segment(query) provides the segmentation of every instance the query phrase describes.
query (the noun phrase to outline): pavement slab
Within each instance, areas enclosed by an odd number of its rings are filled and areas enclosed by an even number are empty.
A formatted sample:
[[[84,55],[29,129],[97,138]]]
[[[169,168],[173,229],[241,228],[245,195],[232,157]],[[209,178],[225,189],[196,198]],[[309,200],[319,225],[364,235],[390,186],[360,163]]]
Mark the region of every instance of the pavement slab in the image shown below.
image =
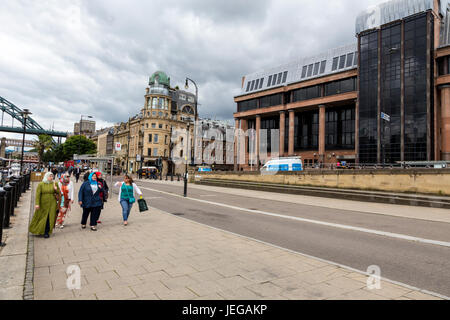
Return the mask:
[[[76,204],[66,221],[66,228],[56,231],[49,239],[35,237],[35,269],[34,287],[36,299],[94,299],[107,300],[146,299],[150,300],[161,299],[265,299],[269,300],[294,299],[437,299],[432,295],[382,280],[380,289],[366,290],[366,275],[331,263],[255,240],[203,225],[151,207],[149,211],[142,213],[138,212],[137,206],[133,206],[128,226],[123,226],[120,204],[112,199],[105,206],[97,232],[80,229],[81,210]],[[66,286],[67,268],[72,265],[80,266],[82,280],[81,290],[69,290]],[[12,280],[11,285],[18,285]]]

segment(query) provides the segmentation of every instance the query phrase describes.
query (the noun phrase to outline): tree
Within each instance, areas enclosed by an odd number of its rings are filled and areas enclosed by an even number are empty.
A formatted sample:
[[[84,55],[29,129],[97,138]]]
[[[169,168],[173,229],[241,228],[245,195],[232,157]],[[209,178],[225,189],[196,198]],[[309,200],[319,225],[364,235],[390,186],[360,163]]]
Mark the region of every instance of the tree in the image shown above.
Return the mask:
[[[95,143],[88,139],[84,136],[80,135],[70,136],[64,143],[63,146],[63,151],[66,158],[68,159],[72,158],[74,154],[95,154],[97,151],[97,147]]]
[[[33,143],[34,150],[38,153],[39,163],[39,169],[41,166],[44,154],[52,148],[54,144],[53,140],[50,136],[45,134],[42,134],[38,136],[38,140],[35,140]]]

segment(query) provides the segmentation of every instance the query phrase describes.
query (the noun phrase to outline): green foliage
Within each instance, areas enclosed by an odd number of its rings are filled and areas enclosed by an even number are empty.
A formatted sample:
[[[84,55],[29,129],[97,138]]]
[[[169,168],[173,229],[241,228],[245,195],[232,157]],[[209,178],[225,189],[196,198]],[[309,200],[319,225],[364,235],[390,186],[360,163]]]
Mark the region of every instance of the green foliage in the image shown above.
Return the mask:
[[[50,150],[54,145],[53,139],[48,135],[44,134],[42,134],[38,136],[38,140],[35,140],[33,143],[34,150],[38,153],[39,162],[39,166],[40,166],[43,159],[44,153],[45,153]]]
[[[63,153],[68,159],[72,158],[74,154],[94,154],[97,152],[97,148],[94,142],[81,135],[76,135],[68,138],[63,145]]]

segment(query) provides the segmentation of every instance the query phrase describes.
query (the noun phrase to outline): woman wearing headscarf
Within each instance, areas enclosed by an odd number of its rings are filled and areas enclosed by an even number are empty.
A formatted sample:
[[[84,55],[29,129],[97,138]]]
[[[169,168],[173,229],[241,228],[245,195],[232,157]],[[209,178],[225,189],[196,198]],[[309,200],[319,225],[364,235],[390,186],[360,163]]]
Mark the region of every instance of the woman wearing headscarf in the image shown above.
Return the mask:
[[[61,195],[61,199],[60,203],[59,212],[56,222],[56,227],[63,228],[64,226],[64,222],[67,212],[71,209],[71,205],[73,202],[73,184],[68,173],[65,173],[60,180],[58,184],[60,189]]]
[[[122,212],[123,216],[124,226],[128,226],[128,218],[133,204],[136,200],[134,195],[137,194],[142,198],[142,192],[138,187],[133,181],[131,177],[125,174],[123,182],[117,182],[114,186],[120,186],[119,194],[118,199],[122,207]]]
[[[90,214],[90,226],[92,231],[97,231],[97,222],[98,218],[102,205],[102,201],[100,198],[100,194],[103,190],[102,186],[97,183],[97,177],[95,173],[91,173],[86,181],[81,185],[78,195],[79,204],[83,209],[81,224],[82,229],[86,229],[86,223]]]
[[[102,203],[101,210],[103,210],[104,208],[104,203],[107,202],[108,196],[109,188],[106,182],[107,181],[102,178],[102,173],[100,172],[96,172],[97,180],[98,184],[102,186],[103,190],[104,191],[100,192],[100,197],[102,201]],[[101,217],[100,216],[101,212],[102,211],[100,211],[98,219]],[[102,223],[100,222],[102,221],[98,220],[97,223]]]
[[[53,231],[56,219],[56,213],[58,206],[58,200],[60,192],[58,185],[54,180],[54,176],[52,172],[47,172],[44,176],[42,182],[38,184],[36,192],[35,205],[35,212],[29,227],[29,231],[33,234],[40,235],[44,234],[44,238],[48,238]]]

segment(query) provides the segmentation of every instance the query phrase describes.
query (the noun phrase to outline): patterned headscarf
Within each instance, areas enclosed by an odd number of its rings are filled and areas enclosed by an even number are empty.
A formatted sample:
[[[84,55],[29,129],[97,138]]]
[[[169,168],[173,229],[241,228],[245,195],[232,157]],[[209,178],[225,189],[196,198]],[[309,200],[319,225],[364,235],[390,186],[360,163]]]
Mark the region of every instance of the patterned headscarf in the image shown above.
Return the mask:
[[[97,177],[97,179],[103,174],[100,172],[95,172],[95,173]]]
[[[43,180],[41,181],[47,184],[51,183],[53,181],[49,181],[48,178],[51,176],[53,176],[53,173],[51,172],[47,172],[44,176]]]
[[[66,173],[61,177],[60,181],[62,185],[68,185],[70,182],[70,175],[67,173]]]

